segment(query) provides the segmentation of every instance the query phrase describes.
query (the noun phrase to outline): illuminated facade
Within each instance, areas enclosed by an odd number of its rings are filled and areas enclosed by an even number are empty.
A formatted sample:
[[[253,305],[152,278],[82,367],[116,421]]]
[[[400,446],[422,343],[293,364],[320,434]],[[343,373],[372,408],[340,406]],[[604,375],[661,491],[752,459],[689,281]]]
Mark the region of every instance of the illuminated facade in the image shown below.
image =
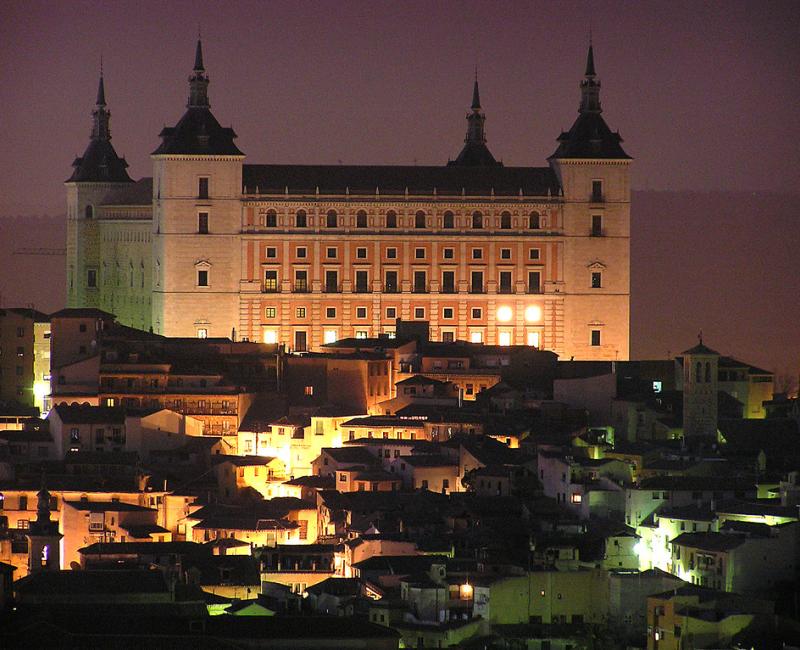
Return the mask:
[[[433,341],[465,340],[503,345],[530,345],[580,359],[627,359],[629,355],[629,306],[630,158],[603,119],[591,46],[581,92],[579,115],[571,129],[558,137],[558,147],[545,167],[507,167],[496,161],[486,145],[483,114],[476,80],[464,148],[456,159],[442,166],[246,165],[232,129],[221,127],[210,110],[201,46],[198,42],[187,110],[176,126],[165,128],[153,157],[154,177],[133,182],[111,144],[103,81],[99,88],[91,142],[68,182],[68,305],[98,307],[116,314],[121,322],[169,336],[234,336],[270,343],[283,343],[295,351],[314,350],[339,338],[393,335],[397,319],[428,321]]]

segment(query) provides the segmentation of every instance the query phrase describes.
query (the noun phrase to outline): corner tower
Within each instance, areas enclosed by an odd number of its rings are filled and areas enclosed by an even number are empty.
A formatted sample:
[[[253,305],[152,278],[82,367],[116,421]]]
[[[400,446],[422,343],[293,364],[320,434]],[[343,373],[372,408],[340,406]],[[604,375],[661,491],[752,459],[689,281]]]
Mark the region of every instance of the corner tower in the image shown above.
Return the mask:
[[[593,47],[590,43],[588,50],[584,78],[580,83],[581,98],[577,118],[569,131],[562,132],[558,138],[558,147],[548,160],[561,183],[564,205],[565,257],[574,262],[564,267],[564,290],[568,295],[564,316],[567,349],[578,359],[628,360],[629,356],[630,303],[630,156],[623,150],[619,133],[611,131],[603,118],[600,97],[601,84],[596,74]]]
[[[232,128],[222,127],[211,112],[208,94],[209,78],[204,69],[202,43],[198,39],[193,69],[189,79],[187,110],[175,126],[164,128],[160,134],[163,143],[153,152],[153,282],[152,323],[155,332],[169,336],[230,336],[233,329],[238,326],[240,263],[241,203],[243,154],[234,143],[236,135]]]
[[[65,182],[67,189],[67,307],[100,307],[100,246],[96,207],[110,190],[133,182],[127,172],[127,162],[117,154],[111,142],[110,123],[111,113],[107,110],[103,72],[101,68],[95,107],[92,113],[93,124],[89,144],[81,157],[77,157],[72,164],[74,173]]]

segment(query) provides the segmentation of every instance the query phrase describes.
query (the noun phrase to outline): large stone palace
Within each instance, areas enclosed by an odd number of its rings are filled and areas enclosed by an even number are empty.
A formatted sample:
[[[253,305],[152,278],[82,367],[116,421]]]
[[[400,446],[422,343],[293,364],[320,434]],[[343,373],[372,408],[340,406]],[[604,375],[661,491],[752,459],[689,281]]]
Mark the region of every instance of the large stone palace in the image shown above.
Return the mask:
[[[348,337],[393,336],[397,321],[428,321],[432,340],[465,340],[503,345],[530,345],[576,359],[628,359],[629,353],[630,255],[630,159],[603,118],[592,49],[590,45],[578,114],[572,128],[558,137],[558,146],[544,167],[508,167],[497,161],[488,148],[476,77],[464,146],[458,156],[443,166],[378,166],[246,164],[232,128],[223,128],[211,111],[201,45],[198,41],[186,112],[175,126],[162,129],[161,143],[152,154],[153,177],[133,181],[112,145],[104,82],[101,74],[89,145],[66,182],[68,214],[67,273],[69,307],[94,307],[114,313],[122,323],[171,337],[225,337],[282,343],[294,351],[315,350],[327,342]]]

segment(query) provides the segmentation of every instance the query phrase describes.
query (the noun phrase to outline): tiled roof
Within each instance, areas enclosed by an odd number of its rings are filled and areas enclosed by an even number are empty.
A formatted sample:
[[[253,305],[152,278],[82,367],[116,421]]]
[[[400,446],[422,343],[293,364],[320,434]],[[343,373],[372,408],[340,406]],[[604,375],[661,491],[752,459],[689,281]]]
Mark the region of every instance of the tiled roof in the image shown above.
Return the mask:
[[[225,155],[242,156],[243,154],[234,143],[236,135],[233,129],[222,127],[207,107],[203,106],[190,106],[175,127],[164,127],[161,132],[162,143],[153,153],[153,155],[183,154],[200,155]]]
[[[559,146],[550,158],[560,159],[580,158],[597,159],[631,159],[621,146],[622,139],[619,133],[612,132],[600,114],[596,112],[585,112],[580,114],[571,128],[568,132],[562,132],[558,138]]]
[[[497,196],[559,196],[561,190],[556,174],[551,168],[515,167],[417,166],[341,165],[245,165],[243,167],[243,184],[248,193],[269,194],[283,194],[287,190],[293,194],[322,194],[343,195],[347,193],[354,195],[397,194],[429,195],[456,196],[489,196],[493,193]]]
[[[78,405],[59,404],[53,409],[58,415],[62,422],[66,424],[124,424],[125,418],[125,410],[120,407],[108,407],[92,406],[84,404]]]
[[[102,205],[109,206],[127,206],[131,205],[140,206],[152,206],[153,200],[153,181],[152,177],[143,177],[137,181],[123,187],[115,188],[106,194],[102,201]]]
[[[742,545],[746,540],[745,535],[733,534],[727,534],[711,532],[705,532],[701,533],[683,533],[671,541],[672,544],[710,551],[720,551],[722,552],[732,550]]]

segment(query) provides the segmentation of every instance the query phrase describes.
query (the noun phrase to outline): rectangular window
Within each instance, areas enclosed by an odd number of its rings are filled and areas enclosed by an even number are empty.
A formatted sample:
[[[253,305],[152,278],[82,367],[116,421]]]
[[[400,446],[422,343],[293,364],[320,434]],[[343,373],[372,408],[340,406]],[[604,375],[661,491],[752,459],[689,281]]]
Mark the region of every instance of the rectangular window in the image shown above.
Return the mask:
[[[397,257],[397,249],[395,248],[387,248],[386,251],[386,255],[387,259],[396,259]]]
[[[601,277],[602,277],[600,272],[591,272],[591,288],[601,288]]]
[[[277,257],[277,249],[274,247],[267,247],[265,250],[265,257],[269,259],[273,259]]]
[[[425,271],[414,271],[413,278],[414,276],[414,286],[413,291],[416,293],[427,293],[427,275]]]
[[[309,288],[308,281],[308,272],[305,270],[295,270],[295,276],[294,291],[298,293],[304,293],[308,292]]]
[[[456,293],[455,280],[455,271],[443,271],[442,276],[442,293]]]
[[[263,291],[269,293],[274,293],[278,291],[278,270],[264,270],[264,286]]]
[[[601,334],[600,330],[593,329],[591,332],[591,346],[601,346]]]
[[[276,307],[266,307],[265,310],[265,318],[270,319],[274,319],[277,315],[277,311]]]
[[[540,258],[540,249],[536,248],[533,248],[529,249],[529,259],[532,260],[539,260]]]
[[[448,343],[452,343],[455,339],[455,335],[453,331],[443,331],[442,334],[442,342]]]
[[[367,339],[368,337],[368,331],[366,330],[356,330],[355,333],[355,338],[358,339]]]
[[[209,199],[209,177],[200,177],[198,180],[198,198],[203,199]]]
[[[356,310],[356,318],[361,319],[366,319],[367,317],[367,308],[365,307],[357,307]]]
[[[300,259],[305,259],[307,256],[307,248],[305,247],[298,247],[296,250],[296,257]]]
[[[208,270],[197,270],[197,286],[201,287],[205,287],[209,286]]]
[[[304,395],[309,396],[313,396],[314,392],[314,389],[313,385],[308,385],[304,387]]]
[[[541,275],[539,271],[528,271],[528,293],[535,294],[541,293]]]
[[[444,308],[443,309],[443,319],[453,319],[454,315],[454,309],[451,307],[446,307]]]
[[[385,276],[385,293],[398,293],[399,290],[398,285],[398,276],[397,271],[386,271]]]
[[[592,180],[592,202],[603,202],[603,180]]]
[[[471,280],[470,293],[483,293],[483,272],[479,271],[471,271]]]
[[[326,318],[335,318],[336,316],[336,308],[334,307],[327,307],[326,310]]]
[[[323,331],[323,343],[328,344],[336,342],[337,338],[337,330],[331,329],[327,329]]]
[[[500,257],[504,260],[510,260],[511,258],[511,249],[506,248],[502,248],[500,252],[501,253]]]
[[[368,284],[368,271],[356,271],[355,276],[355,291],[358,293],[366,293],[369,291]]]
[[[454,259],[454,249],[452,248],[444,248],[443,251],[443,258],[446,259]]]
[[[307,332],[302,330],[295,332],[295,343],[294,348],[296,352],[303,352],[307,351]]]
[[[304,307],[297,307],[296,310],[296,318],[305,318],[306,316],[306,308]]]
[[[472,251],[472,259],[482,259],[483,257],[483,249],[479,248],[473,248]]]
[[[512,273],[509,271],[501,271],[499,275],[500,283],[499,289],[499,293],[508,294],[512,293]]]
[[[360,247],[356,249],[356,258],[359,259],[366,259],[367,257],[367,249],[368,248]]]
[[[198,215],[198,234],[209,234],[209,212],[200,212]]]
[[[527,335],[527,344],[532,347],[539,348],[540,338],[538,331],[530,331]]]
[[[500,346],[511,346],[511,333],[508,331],[500,331],[498,334],[498,342]]]
[[[415,259],[424,259],[425,257],[425,249],[423,248],[416,248],[415,251]]]
[[[338,271],[333,270],[329,270],[325,272],[325,292],[330,293],[335,293],[339,291],[338,282]]]
[[[389,319],[395,319],[396,317],[396,308],[394,307],[387,307],[386,310],[386,318]]]
[[[332,259],[336,259],[337,257],[337,248],[333,247],[328,247],[326,251],[326,254],[328,258]]]
[[[90,288],[97,288],[97,271],[93,269],[87,269],[87,286]]]
[[[416,307],[414,311],[414,316],[416,319],[420,319],[420,320],[425,318],[425,311],[424,307]]]
[[[471,312],[473,320],[474,319],[481,319],[482,317],[482,309],[480,308],[472,308]]]
[[[591,236],[603,236],[602,215],[592,215],[591,222]]]

